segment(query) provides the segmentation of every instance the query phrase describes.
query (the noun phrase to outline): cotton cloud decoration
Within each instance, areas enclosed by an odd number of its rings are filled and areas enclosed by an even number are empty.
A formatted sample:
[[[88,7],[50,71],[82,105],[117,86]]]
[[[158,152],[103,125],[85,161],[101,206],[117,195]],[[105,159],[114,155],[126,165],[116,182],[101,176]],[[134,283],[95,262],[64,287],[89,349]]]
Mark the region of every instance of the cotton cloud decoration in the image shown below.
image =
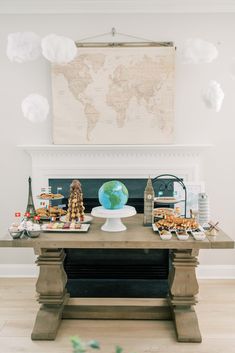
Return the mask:
[[[191,38],[187,40],[186,40],[183,47],[182,52],[182,57],[184,62],[187,63],[191,63],[195,64],[202,63],[209,63],[216,59],[218,55],[218,51],[214,44],[199,38]]]
[[[69,38],[61,36],[58,36],[54,34],[50,34],[43,38],[41,43],[43,56],[52,63],[63,64],[67,63],[71,61],[76,57],[77,53],[77,49],[76,45],[73,40]]]
[[[41,39],[36,33],[32,32],[15,32],[17,33],[12,33],[8,35],[7,46],[7,55],[10,61],[20,63],[22,63],[35,60],[41,55]]]
[[[222,106],[222,105],[224,98],[224,93],[219,83],[215,81],[211,81],[208,86],[206,90],[203,93],[202,97],[205,104],[207,108],[215,110],[217,112],[219,112]]]
[[[29,94],[22,102],[22,106],[21,104],[23,114],[27,119],[33,123],[39,123],[45,121],[48,115],[50,107],[46,98],[38,94]]]

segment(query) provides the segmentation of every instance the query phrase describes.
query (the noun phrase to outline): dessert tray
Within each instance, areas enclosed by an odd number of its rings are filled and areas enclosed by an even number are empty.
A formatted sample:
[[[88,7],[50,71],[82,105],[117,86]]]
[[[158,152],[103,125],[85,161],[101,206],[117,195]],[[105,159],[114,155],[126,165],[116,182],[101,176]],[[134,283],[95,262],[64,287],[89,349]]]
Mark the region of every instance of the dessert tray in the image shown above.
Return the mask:
[[[190,234],[196,240],[205,240],[206,236],[204,230],[194,218],[187,218],[179,217],[172,215],[166,215],[165,218],[153,223],[152,227],[154,232],[158,232],[162,240],[170,240],[172,236],[172,233],[176,235],[179,240],[187,240]]]
[[[88,231],[90,227],[90,224],[79,224],[81,223],[75,224],[71,229],[71,225],[69,229],[68,227],[63,228],[66,224],[67,223],[63,223],[55,222],[51,228],[51,224],[46,224],[42,226],[42,232],[61,233],[76,233],[80,232],[83,233]],[[50,225],[50,227],[47,226]]]
[[[156,197],[154,198],[154,202],[160,204],[174,204],[185,201],[181,199],[177,199],[174,197],[166,197],[162,196],[164,197]]]
[[[196,240],[201,241],[206,239],[206,235],[203,228],[200,225],[197,229],[193,230],[189,229],[184,230],[180,230],[180,231],[173,228],[173,229],[166,230],[168,229],[159,230],[159,229],[156,224],[152,224],[153,231],[159,234],[159,235],[162,240],[169,240],[171,239],[173,234],[175,234],[179,240],[188,240],[190,236],[190,235]]]
[[[40,218],[40,220],[47,221],[48,221],[52,218],[56,219],[60,219],[60,217],[65,216],[67,213],[67,211],[66,211],[61,208],[57,206],[53,206],[46,208],[44,207],[36,209],[36,213]]]
[[[85,215],[83,221],[80,220],[79,222],[82,224],[90,223],[93,219],[93,217],[88,215]],[[67,222],[66,215],[65,215],[61,217],[60,218],[60,222],[66,223]]]
[[[52,200],[60,200],[64,198],[64,196],[63,195],[58,193],[59,194],[47,193],[41,193],[41,194],[37,196],[37,199],[43,200],[47,201],[47,200],[51,201]]]
[[[37,223],[33,223],[32,221],[23,221],[20,225],[12,224],[8,229],[9,233],[13,239],[25,238],[34,238],[39,237],[41,233],[45,232],[58,233],[84,233],[88,231],[90,227],[90,224],[84,224],[73,222],[62,223],[62,222],[45,223],[41,225]]]
[[[176,213],[175,209],[171,208],[161,207],[159,208],[154,208],[153,211],[153,216],[157,218],[164,218],[165,216],[176,215]]]

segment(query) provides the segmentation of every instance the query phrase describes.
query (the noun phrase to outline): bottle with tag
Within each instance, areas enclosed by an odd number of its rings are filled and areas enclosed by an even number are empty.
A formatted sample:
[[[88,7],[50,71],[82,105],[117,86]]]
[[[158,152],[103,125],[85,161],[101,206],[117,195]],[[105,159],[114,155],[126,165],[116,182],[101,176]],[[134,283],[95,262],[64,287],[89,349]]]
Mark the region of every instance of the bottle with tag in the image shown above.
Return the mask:
[[[199,222],[202,227],[208,227],[208,223],[210,219],[209,201],[209,198],[207,194],[205,193],[199,193],[198,196],[198,206]]]

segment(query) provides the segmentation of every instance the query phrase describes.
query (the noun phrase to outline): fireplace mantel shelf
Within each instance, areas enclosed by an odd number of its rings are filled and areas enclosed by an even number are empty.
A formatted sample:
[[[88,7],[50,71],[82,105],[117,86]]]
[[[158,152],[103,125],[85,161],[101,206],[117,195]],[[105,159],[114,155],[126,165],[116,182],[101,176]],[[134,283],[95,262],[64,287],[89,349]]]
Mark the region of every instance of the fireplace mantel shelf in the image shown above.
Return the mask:
[[[160,151],[171,152],[175,151],[196,152],[201,152],[210,148],[214,146],[211,144],[165,144],[157,145],[159,144],[153,145],[59,145],[47,144],[45,145],[17,145],[21,149],[30,152],[42,151],[46,152],[47,151],[55,152],[62,151],[66,152],[73,151],[108,151]]]
[[[42,185],[48,185],[48,178],[90,178],[94,177],[101,178],[144,178],[149,175],[154,176],[166,173],[177,175],[188,181],[202,180],[200,171],[201,157],[214,145],[206,144],[182,144],[160,145],[48,145],[19,145],[18,149],[29,154],[32,160],[32,176],[35,181],[35,192],[39,192]]]

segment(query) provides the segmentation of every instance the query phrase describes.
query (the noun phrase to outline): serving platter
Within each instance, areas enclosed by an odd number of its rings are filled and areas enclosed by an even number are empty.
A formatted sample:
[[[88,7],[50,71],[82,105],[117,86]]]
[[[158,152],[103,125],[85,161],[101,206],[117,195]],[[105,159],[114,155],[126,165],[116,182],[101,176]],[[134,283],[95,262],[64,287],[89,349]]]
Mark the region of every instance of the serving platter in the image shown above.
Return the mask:
[[[61,217],[66,215],[67,213],[63,208],[56,206],[51,206],[49,207],[43,207],[36,209],[36,213],[38,217],[39,216],[41,221],[48,221],[48,222],[52,220],[59,220],[60,218]]]
[[[44,217],[40,216],[40,220],[42,221],[46,221],[49,222],[50,221],[52,217]],[[57,220],[58,220],[61,218],[59,217],[53,217]]]
[[[61,200],[65,197],[63,195],[59,197],[49,198],[47,198],[41,197],[39,194],[36,198],[43,201],[52,201],[57,200]]]
[[[49,233],[47,232],[54,233],[84,233],[88,231],[90,226],[90,224],[81,224],[81,228],[79,229],[42,229],[42,233],[43,232]]]
[[[85,214],[84,219],[83,221],[78,221],[82,224],[90,223],[93,219],[93,217],[88,215],[86,215]],[[69,222],[66,220],[66,214],[65,216],[61,216],[60,219],[61,222],[65,223]]]
[[[195,239],[193,240],[202,241],[206,239],[206,235],[204,230],[200,225],[196,231],[195,230],[187,229],[187,234],[192,236]],[[180,237],[176,229],[171,229],[167,230],[171,233],[172,233],[176,234],[178,239],[181,240],[186,240],[189,238]],[[153,222],[152,227],[153,231],[158,233],[160,236],[162,240],[163,238],[156,224],[154,223]]]
[[[153,216],[157,218],[164,218],[166,214],[167,215],[172,216],[170,215],[175,215],[177,214],[174,208],[164,207],[160,207],[158,208],[154,208],[153,211]]]
[[[174,204],[179,203],[185,201],[181,199],[177,199],[173,197],[155,197],[154,200],[155,203],[166,205],[167,204]]]

